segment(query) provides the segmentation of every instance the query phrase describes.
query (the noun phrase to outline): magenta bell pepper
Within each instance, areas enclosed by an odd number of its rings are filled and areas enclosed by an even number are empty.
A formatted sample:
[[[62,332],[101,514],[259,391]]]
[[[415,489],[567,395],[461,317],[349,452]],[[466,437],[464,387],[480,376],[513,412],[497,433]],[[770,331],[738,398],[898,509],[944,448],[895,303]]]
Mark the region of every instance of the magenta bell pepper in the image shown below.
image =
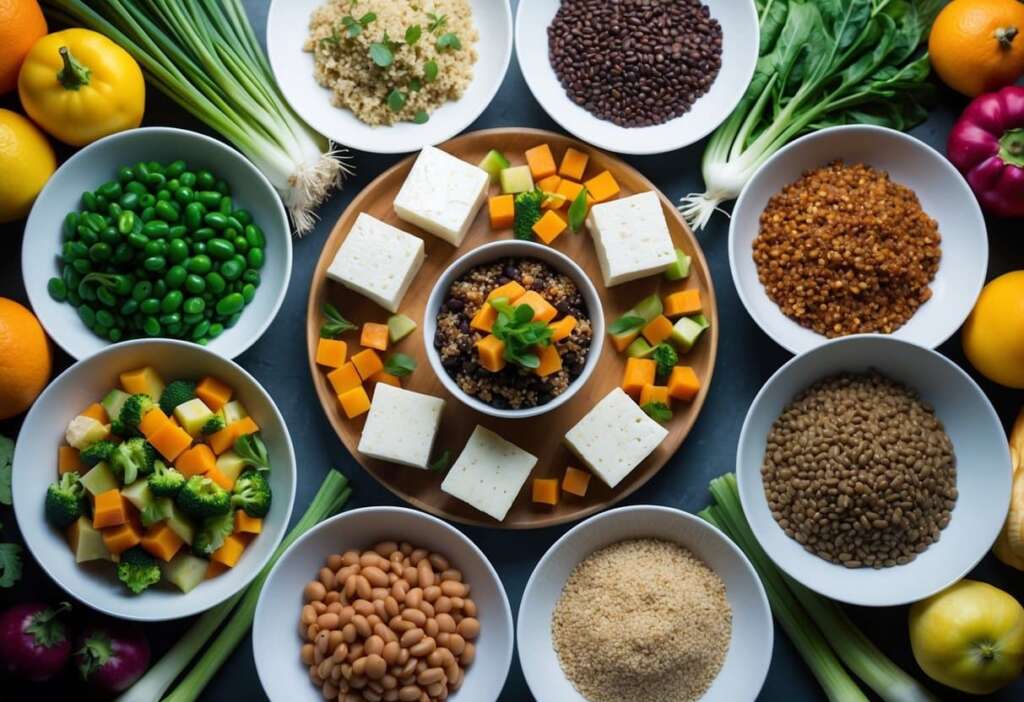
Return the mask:
[[[1024,217],[1024,87],[1010,86],[995,92],[980,95],[971,102],[952,129],[947,148],[949,160],[963,173],[984,209],[994,215],[1005,217]]]

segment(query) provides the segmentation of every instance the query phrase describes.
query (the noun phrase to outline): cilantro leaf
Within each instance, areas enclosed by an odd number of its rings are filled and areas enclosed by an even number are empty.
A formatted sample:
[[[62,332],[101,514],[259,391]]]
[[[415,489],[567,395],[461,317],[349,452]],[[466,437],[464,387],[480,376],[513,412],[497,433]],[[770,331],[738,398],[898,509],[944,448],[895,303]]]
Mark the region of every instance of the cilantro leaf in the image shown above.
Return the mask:
[[[8,506],[12,504],[11,482],[13,455],[15,446],[14,441],[6,437],[0,436],[0,503]]]
[[[608,333],[615,336],[641,329],[646,323],[642,317],[635,315],[626,315],[610,323],[608,327]]]
[[[451,464],[452,453],[450,449],[445,449],[434,461],[428,464],[429,470],[440,473],[447,471]]]
[[[324,303],[322,310],[325,320],[320,329],[320,336],[323,338],[336,338],[345,332],[356,329],[356,325],[344,318],[336,308],[329,303]]]
[[[0,588],[8,588],[13,586],[20,578],[22,574],[22,559],[21,557],[22,549],[20,545],[12,543],[2,543],[0,546]]]
[[[673,416],[671,411],[666,404],[659,402],[651,402],[643,405],[641,408],[646,414],[659,423],[664,423],[670,420]]]

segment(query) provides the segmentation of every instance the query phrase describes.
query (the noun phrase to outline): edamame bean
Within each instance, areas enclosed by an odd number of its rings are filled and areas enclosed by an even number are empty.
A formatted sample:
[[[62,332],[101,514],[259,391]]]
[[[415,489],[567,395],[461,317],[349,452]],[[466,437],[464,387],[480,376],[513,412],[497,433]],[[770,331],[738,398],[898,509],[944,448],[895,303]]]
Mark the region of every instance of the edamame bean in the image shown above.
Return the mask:
[[[168,290],[165,281],[161,279],[159,279],[154,282],[153,287],[153,296],[158,298],[162,298]]]
[[[240,311],[233,314],[223,323],[225,328],[231,328],[235,326],[240,318],[242,312]]]
[[[170,178],[178,178],[186,171],[187,165],[184,160],[178,159],[168,165],[165,170],[165,174]]]
[[[139,306],[139,310],[142,314],[151,316],[160,312],[160,300],[154,297],[150,297],[142,301]]]
[[[184,287],[189,293],[196,294],[200,294],[204,292],[206,288],[206,281],[201,277],[195,274],[188,274],[184,282]]]
[[[179,203],[184,206],[191,204],[195,198],[195,194],[193,190],[186,186],[179,186],[177,190],[174,193],[174,199]]]
[[[119,204],[126,210],[131,210],[133,211],[140,208],[139,196],[136,192],[128,191],[123,194],[119,200]]]
[[[166,294],[161,302],[161,311],[165,313],[171,313],[177,311],[183,301],[183,294],[178,290],[172,290]]]
[[[156,216],[154,207],[150,206],[143,208],[140,214],[140,218],[143,222],[147,222],[154,220]]]
[[[100,241],[113,247],[115,245],[120,242],[121,236],[119,233],[117,228],[113,226],[108,226],[100,233],[99,237]]]
[[[117,299],[111,290],[104,286],[98,286],[95,291],[96,299],[102,304],[107,307],[114,307],[117,303]]]
[[[66,241],[74,238],[79,223],[80,217],[77,212],[69,212],[65,217],[63,221],[62,230],[64,240]]]
[[[80,239],[83,244],[90,246],[99,240],[98,234],[95,230],[80,224],[78,234]]]
[[[133,299],[129,299],[121,305],[120,310],[121,314],[127,316],[134,314],[139,308],[139,303]]]
[[[223,262],[220,267],[219,271],[226,281],[235,281],[240,277],[243,271],[243,266],[235,259],[233,258]]]
[[[58,302],[64,302],[67,298],[67,287],[64,281],[60,278],[53,277],[47,282],[47,290],[52,299]]]
[[[174,205],[170,202],[165,200],[158,200],[155,206],[155,211],[158,218],[167,222],[175,222],[178,218],[178,211]]]
[[[195,173],[189,171],[185,171],[178,178],[181,185],[190,188],[194,188],[196,184],[196,177]]]
[[[90,259],[95,262],[104,262],[110,259],[112,255],[112,250],[108,243],[101,242],[97,242],[90,247],[89,252]]]
[[[207,243],[207,252],[211,258],[222,260],[230,259],[235,253],[235,249],[231,242],[221,238],[212,238]]]
[[[234,208],[233,207],[233,202],[230,196],[226,195],[221,198],[218,209],[225,217],[230,216]]]
[[[95,322],[95,313],[93,309],[86,304],[82,304],[76,309],[81,320],[87,327],[91,327]]]
[[[130,211],[123,211],[118,219],[118,231],[123,235],[127,235],[131,233],[134,227],[136,218],[134,212]]]
[[[205,242],[215,237],[216,235],[216,231],[209,227],[202,227],[193,231],[193,238],[198,242]]]
[[[185,206],[184,213],[184,220],[185,226],[192,230],[198,229],[201,225],[203,216],[205,213],[205,208],[200,202],[191,202]]]
[[[188,315],[200,315],[205,309],[205,301],[200,297],[191,297],[184,301],[182,309]]]
[[[235,248],[239,253],[246,254],[249,249],[249,245],[247,241],[244,236],[237,235],[239,236],[234,236],[231,240]],[[226,231],[231,231],[230,229]]]
[[[135,173],[132,168],[127,166],[122,166],[118,171],[118,179],[123,185],[135,179]]]
[[[188,233],[188,229],[183,225],[174,225],[169,228],[168,237],[170,240],[184,239]]]
[[[180,263],[187,259],[189,252],[188,244],[182,239],[172,239],[167,246],[167,258],[173,263]]]
[[[164,270],[166,266],[166,259],[162,256],[151,256],[144,259],[143,264],[147,270],[156,272]]]
[[[157,202],[164,201],[169,201],[171,198],[171,193],[169,189],[165,187],[156,193]]]
[[[92,267],[90,261],[86,258],[77,258],[71,264],[75,270],[84,275],[92,271]]]
[[[88,212],[94,212],[97,208],[97,203],[96,196],[91,192],[87,192],[82,193],[81,200],[82,207]]]
[[[176,312],[167,314],[158,317],[159,324],[170,327],[181,324],[182,320],[180,314]]]
[[[208,226],[216,230],[224,230],[227,226],[227,217],[220,212],[209,212],[203,216],[203,222]]]
[[[132,289],[131,293],[132,297],[135,301],[140,302],[144,300],[150,296],[154,285],[149,281],[144,280],[136,282]]]
[[[208,333],[209,338],[216,338],[223,332],[224,328],[222,324],[218,323],[211,323]]]
[[[123,333],[121,329],[116,327],[113,327],[108,331],[107,336],[111,342],[116,343],[120,341],[123,337]]]
[[[114,200],[120,197],[122,193],[122,187],[120,183],[116,181],[108,181],[100,186],[97,190],[97,194],[101,195],[110,200]]]
[[[202,275],[210,272],[212,268],[212,262],[210,258],[204,254],[200,254],[189,259],[186,266],[188,272]],[[209,280],[206,281],[209,285]]]
[[[164,279],[168,287],[175,291],[182,287],[188,274],[185,268],[180,265],[174,265],[168,269]]]
[[[205,278],[206,284],[210,292],[214,295],[218,295],[224,292],[227,286],[225,279],[222,275],[215,271],[211,271]]]
[[[244,272],[242,278],[242,282],[251,284],[255,287],[259,287],[261,281],[261,277],[258,271],[250,269]]]
[[[212,190],[216,183],[216,179],[210,171],[206,169],[202,169],[197,174],[197,185],[204,190]]]
[[[148,257],[155,256],[162,256],[166,255],[167,249],[167,242],[163,239],[153,239],[147,243],[143,249],[143,254]]]
[[[98,310],[95,315],[97,324],[109,328],[114,326],[115,322],[114,316],[108,310]]]
[[[161,331],[161,327],[156,318],[149,316],[144,319],[142,327],[145,334],[151,337],[159,335]]]
[[[195,341],[206,336],[210,328],[210,323],[206,320],[200,320],[193,329],[190,335],[191,339]]]
[[[254,298],[256,291],[256,287],[251,284],[245,284],[242,288],[241,293],[246,304],[250,303]]]
[[[241,310],[245,303],[241,294],[237,293],[232,293],[225,296],[218,301],[215,308],[216,313],[221,316],[229,316],[234,314]]]
[[[264,263],[264,256],[263,249],[259,248],[251,248],[247,253],[246,258],[248,266],[252,269],[261,269]]]
[[[156,202],[156,198],[150,193],[146,192],[141,195],[139,199],[140,205],[144,208],[148,208],[154,206]]]

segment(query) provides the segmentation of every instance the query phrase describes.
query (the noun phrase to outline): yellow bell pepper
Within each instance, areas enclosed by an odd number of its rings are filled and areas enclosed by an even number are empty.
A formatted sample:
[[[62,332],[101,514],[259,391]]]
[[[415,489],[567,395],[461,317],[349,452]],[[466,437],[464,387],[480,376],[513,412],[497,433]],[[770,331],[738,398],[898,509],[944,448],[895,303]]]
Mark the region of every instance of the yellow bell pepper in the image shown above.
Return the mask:
[[[36,42],[26,57],[19,74],[18,86],[21,102],[28,115],[47,132],[61,141],[74,146],[83,146],[107,135],[139,126],[144,112],[145,86],[142,73],[137,63],[123,48],[99,33],[84,29],[75,28],[49,34]]]

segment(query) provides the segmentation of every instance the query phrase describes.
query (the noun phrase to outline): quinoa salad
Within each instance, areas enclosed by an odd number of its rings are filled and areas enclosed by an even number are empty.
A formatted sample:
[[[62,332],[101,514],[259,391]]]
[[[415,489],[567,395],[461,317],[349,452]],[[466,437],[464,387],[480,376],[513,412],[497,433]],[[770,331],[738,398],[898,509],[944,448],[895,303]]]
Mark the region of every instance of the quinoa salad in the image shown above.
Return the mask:
[[[526,258],[512,259],[507,258],[472,268],[453,283],[447,298],[440,308],[434,343],[445,369],[465,393],[500,409],[525,409],[545,404],[564,392],[583,371],[593,334],[588,311],[576,284],[567,276],[538,260]],[[510,363],[496,373],[481,367],[475,345],[488,334],[471,326],[471,321],[485,303],[490,291],[515,281],[527,290],[539,293],[562,315],[575,317],[576,325],[570,335],[554,343],[562,361],[562,367],[554,373],[541,377],[529,369]]]

